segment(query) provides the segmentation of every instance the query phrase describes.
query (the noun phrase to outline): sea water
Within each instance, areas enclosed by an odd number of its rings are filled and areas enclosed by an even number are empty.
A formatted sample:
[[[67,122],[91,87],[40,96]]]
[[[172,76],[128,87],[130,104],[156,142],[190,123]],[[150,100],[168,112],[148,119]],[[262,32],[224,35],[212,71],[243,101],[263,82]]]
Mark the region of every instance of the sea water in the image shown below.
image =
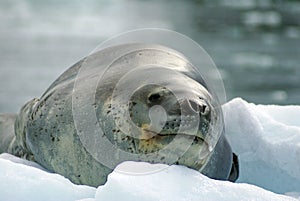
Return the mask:
[[[296,1],[275,1],[265,0],[261,1],[249,0],[242,1],[234,0],[227,0],[199,1],[195,0],[185,1],[160,1],[156,0],[146,1],[133,0],[129,1],[106,0],[66,1],[0,0],[0,112],[17,112],[24,103],[35,97],[39,97],[46,89],[59,75],[73,64],[88,54],[102,41],[116,34],[132,29],[148,27],[166,28],[174,30],[189,36],[201,45],[210,55],[215,62],[220,71],[224,81],[228,100],[239,96],[251,102],[269,104],[300,104],[300,66],[300,3]]]

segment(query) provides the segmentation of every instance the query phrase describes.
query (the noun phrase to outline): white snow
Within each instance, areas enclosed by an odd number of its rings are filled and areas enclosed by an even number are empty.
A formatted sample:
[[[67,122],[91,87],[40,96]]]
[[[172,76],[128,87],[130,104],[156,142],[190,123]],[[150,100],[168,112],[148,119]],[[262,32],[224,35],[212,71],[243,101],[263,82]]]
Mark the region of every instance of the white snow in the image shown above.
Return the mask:
[[[43,170],[39,169],[37,164],[31,165],[34,163],[27,163],[27,161],[21,159],[17,160],[16,157],[11,156],[7,154],[0,154],[0,200],[3,201],[49,201],[72,201],[81,199],[85,198],[94,197],[96,189],[91,187],[81,185],[83,186],[76,185],[72,183],[67,179],[57,174],[49,173]]]
[[[116,201],[120,200],[125,201],[138,201],[142,200],[147,201],[155,201],[159,200],[164,201],[213,201],[228,200],[232,201],[249,200],[264,201],[268,200],[277,201],[291,201],[296,199],[285,196],[276,194],[262,189],[253,185],[245,184],[237,184],[225,181],[219,181],[210,179],[202,175],[195,171],[182,166],[172,166],[158,173],[140,176],[133,176],[121,174],[115,172],[109,176],[109,180],[105,185],[98,188],[96,195],[96,200]],[[143,164],[137,163],[134,165],[138,166]]]
[[[300,106],[255,105],[238,98],[227,103],[223,106],[226,126],[226,134],[234,151],[239,156],[240,164],[240,177],[237,183],[209,179],[198,172],[182,166],[171,166],[161,165],[162,170],[147,174],[126,174],[119,171],[120,167],[131,167],[135,169],[152,168],[151,164],[145,163],[127,162],[122,164],[119,168],[109,175],[108,182],[104,185],[97,188],[73,184],[65,178],[57,174],[47,172],[37,164],[23,160],[7,154],[0,154],[0,200],[7,201],[21,200],[40,201],[60,200],[65,201],[111,201],[115,200],[130,201],[155,201],[159,200],[164,201],[193,201],[246,200],[257,201],[261,200],[284,201],[300,200],[300,119]]]
[[[235,99],[224,105],[224,110],[226,130],[227,137],[235,153],[239,154],[240,164],[240,177],[238,182],[244,182],[254,184],[277,193],[300,192],[300,106],[291,106],[259,105],[250,104],[240,99]]]

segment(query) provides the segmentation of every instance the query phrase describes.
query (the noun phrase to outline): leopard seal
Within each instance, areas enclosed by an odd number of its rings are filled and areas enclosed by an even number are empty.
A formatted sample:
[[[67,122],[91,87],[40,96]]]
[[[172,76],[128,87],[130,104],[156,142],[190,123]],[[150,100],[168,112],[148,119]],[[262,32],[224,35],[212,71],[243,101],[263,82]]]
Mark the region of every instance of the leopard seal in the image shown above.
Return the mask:
[[[105,48],[81,60],[63,73],[46,91],[41,97],[31,100],[22,107],[18,115],[9,117],[10,122],[14,122],[14,129],[8,126],[0,126],[0,137],[6,140],[1,145],[1,150],[38,163],[48,170],[63,175],[74,183],[95,186],[103,185],[116,165],[126,160],[146,162],[183,165],[199,171],[207,176],[215,179],[236,181],[238,174],[238,163],[224,135],[223,117],[221,108],[214,96],[197,70],[184,55],[172,49],[160,45],[159,44],[124,44]],[[1,120],[5,122],[5,115]]]

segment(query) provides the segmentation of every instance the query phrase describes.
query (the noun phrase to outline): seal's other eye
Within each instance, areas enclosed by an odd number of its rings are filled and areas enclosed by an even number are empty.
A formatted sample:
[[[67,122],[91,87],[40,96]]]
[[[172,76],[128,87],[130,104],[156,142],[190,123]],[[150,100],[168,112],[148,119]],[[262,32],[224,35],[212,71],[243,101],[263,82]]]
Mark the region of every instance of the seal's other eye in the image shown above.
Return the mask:
[[[154,103],[159,101],[161,97],[162,96],[158,93],[153,93],[155,94],[151,94],[148,98],[148,100],[150,103]]]

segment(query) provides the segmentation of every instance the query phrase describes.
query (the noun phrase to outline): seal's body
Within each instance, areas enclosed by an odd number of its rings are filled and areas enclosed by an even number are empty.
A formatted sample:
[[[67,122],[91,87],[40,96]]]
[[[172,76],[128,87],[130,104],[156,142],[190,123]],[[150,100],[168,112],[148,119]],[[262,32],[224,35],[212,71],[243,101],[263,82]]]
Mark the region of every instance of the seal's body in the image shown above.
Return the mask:
[[[233,166],[233,154],[224,134],[223,117],[220,107],[197,70],[183,55],[171,49],[159,45],[139,44],[125,44],[104,49],[89,56],[80,61],[69,69],[58,78],[39,99],[33,99],[22,108],[15,121],[15,135],[7,152],[35,161],[50,171],[58,173],[68,178],[75,183],[97,186],[105,183],[108,175],[116,165],[123,161],[129,160],[146,162],[184,165],[197,170],[212,178],[225,180],[229,179]],[[1,145],[4,150],[8,146],[6,141],[5,146]]]

